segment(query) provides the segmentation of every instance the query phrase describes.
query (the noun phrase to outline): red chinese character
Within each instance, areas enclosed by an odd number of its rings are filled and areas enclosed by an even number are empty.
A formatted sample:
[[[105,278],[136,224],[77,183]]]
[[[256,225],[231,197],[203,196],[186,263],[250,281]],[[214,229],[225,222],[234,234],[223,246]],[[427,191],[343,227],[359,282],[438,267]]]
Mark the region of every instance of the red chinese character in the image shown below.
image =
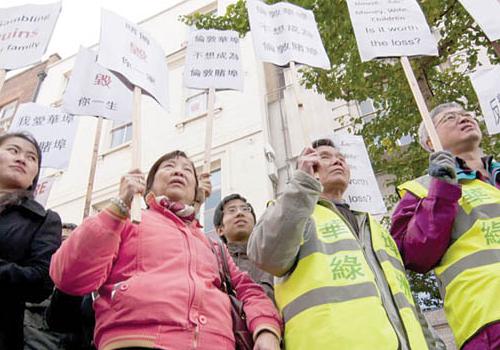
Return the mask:
[[[111,76],[109,75],[98,73],[95,78],[94,85],[105,86],[109,88],[110,88],[111,80]]]

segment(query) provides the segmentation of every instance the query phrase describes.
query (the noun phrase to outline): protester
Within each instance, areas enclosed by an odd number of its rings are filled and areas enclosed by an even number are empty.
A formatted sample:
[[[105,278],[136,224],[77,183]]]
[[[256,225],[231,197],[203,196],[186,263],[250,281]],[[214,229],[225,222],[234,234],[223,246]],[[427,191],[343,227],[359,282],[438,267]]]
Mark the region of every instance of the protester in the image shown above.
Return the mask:
[[[457,103],[446,103],[434,108],[431,115],[444,151],[435,152],[425,128],[421,125],[419,133],[421,146],[431,153],[428,175],[406,183],[399,187],[402,198],[393,215],[391,232],[399,247],[406,267],[415,271],[424,273],[434,269],[441,286],[445,312],[459,348],[467,350],[500,349],[500,304],[497,299],[500,292],[500,165],[492,156],[483,156],[480,147],[482,136],[479,126],[473,115]]]
[[[362,349],[438,349],[438,341],[432,337],[429,328],[421,326],[408,281],[396,246],[389,233],[368,214],[351,210],[342,198],[349,184],[350,172],[344,158],[329,139],[322,139],[314,142],[302,152],[298,160],[298,168],[292,180],[274,204],[269,206],[257,224],[249,240],[249,256],[261,268],[281,278],[275,281],[275,299],[285,321],[285,346],[287,350]]]
[[[95,344],[102,350],[128,348],[182,349],[195,348],[210,350],[231,349],[235,347],[228,296],[222,291],[217,258],[213,250],[216,245],[205,236],[195,218],[195,211],[192,205],[196,197],[197,181],[196,171],[193,164],[182,151],[174,151],[159,158],[153,165],[145,182],[139,170],[134,170],[122,177],[119,194],[105,210],[93,217],[87,218],[63,244],[53,257],[50,272],[57,287],[64,292],[76,295],[84,295],[95,290],[99,292],[94,302],[96,317]],[[260,288],[246,274],[239,271],[232,260],[228,259],[232,282],[239,298],[243,301],[249,330],[254,333],[255,348],[260,350],[277,349],[279,345],[280,318],[272,303]],[[128,218],[131,201],[135,193],[144,193],[148,209],[142,211],[142,222],[134,225]]]
[[[227,196],[219,203],[215,210],[213,221],[217,232],[226,245],[231,256],[239,269],[248,273],[252,279],[262,287],[270,299],[274,301],[273,280],[273,276],[258,268],[247,256],[247,246],[249,237],[254,227],[256,220],[254,209],[246,199],[239,194],[234,193]]]
[[[48,273],[50,258],[54,251],[59,247],[61,239],[61,220],[55,212],[45,209],[33,199],[34,191],[39,177],[42,154],[37,142],[31,135],[23,133],[8,133],[0,136],[0,349],[11,350],[23,349],[23,327],[25,303],[30,302],[36,303],[44,300],[51,292],[53,286]]]

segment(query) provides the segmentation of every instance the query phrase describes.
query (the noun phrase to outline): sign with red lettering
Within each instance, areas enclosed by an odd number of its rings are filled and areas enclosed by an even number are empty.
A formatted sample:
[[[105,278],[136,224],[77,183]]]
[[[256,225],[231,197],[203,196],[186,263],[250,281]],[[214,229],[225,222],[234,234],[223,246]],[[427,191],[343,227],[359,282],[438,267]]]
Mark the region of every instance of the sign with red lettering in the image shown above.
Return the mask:
[[[51,189],[56,178],[55,176],[51,176],[46,178],[42,179],[39,180],[35,190],[34,197],[35,195],[35,200],[45,207],[47,203],[50,193]]]
[[[98,116],[121,122],[130,122],[132,114],[132,92],[115,74],[96,63],[97,56],[95,52],[81,47],[76,59],[74,68],[71,73],[71,77],[63,97],[63,108],[66,112],[77,115]]]
[[[110,70],[120,73],[134,85],[140,87],[152,96],[161,105],[166,109],[168,104],[168,92],[167,67],[166,58],[163,50],[159,44],[146,32],[134,23],[130,22],[114,13],[103,9],[101,19],[101,33],[98,58],[98,64]]]
[[[21,68],[39,61],[46,50],[59,15],[61,8],[61,2],[43,5],[29,5],[0,9],[0,69],[8,70]]]

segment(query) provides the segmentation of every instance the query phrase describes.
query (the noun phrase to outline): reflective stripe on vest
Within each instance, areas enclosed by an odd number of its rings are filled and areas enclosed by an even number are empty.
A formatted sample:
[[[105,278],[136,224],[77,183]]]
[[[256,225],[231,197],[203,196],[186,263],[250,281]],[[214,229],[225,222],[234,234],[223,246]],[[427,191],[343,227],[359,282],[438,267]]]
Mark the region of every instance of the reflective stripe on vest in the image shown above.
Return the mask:
[[[313,350],[330,349],[334,344],[336,349],[398,349],[398,339],[385,311],[372,271],[356,238],[342,218],[330,209],[317,204],[313,216],[317,234],[312,237],[306,237],[300,248],[298,262],[293,272],[288,276],[279,280],[275,287],[275,298],[285,320],[285,345],[288,350],[308,349]],[[411,302],[403,294],[395,293],[394,298],[396,302],[413,349],[427,349],[421,328],[415,317]],[[387,252],[380,241],[377,246],[389,270],[397,270],[392,264],[402,268],[402,263],[398,256]],[[372,235],[378,236],[380,227],[374,225],[375,229]]]
[[[461,180],[462,196],[459,201],[459,209],[452,228],[450,245],[439,264],[435,269],[436,275],[441,282],[445,313],[456,340],[456,344],[460,347],[479,330],[484,326],[500,320],[500,305],[497,301],[500,290],[500,191],[492,185],[479,180]],[[420,198],[426,197],[431,179],[427,176],[404,184],[397,188],[402,191],[409,191]]]

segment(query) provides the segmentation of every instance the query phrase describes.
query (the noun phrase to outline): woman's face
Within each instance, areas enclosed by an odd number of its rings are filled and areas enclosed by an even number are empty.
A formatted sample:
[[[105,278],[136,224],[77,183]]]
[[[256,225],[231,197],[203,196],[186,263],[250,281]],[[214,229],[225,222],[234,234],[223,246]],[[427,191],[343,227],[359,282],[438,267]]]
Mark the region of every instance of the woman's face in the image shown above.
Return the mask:
[[[155,195],[162,195],[167,196],[170,200],[182,202],[185,204],[192,204],[195,197],[195,190],[196,182],[194,170],[192,164],[187,158],[181,157],[177,157],[163,161],[160,165],[154,177],[152,188],[151,188]]]
[[[5,140],[0,146],[0,188],[9,190],[20,189],[28,189],[31,185],[38,172],[38,155],[35,146],[31,143],[24,139],[19,137],[12,137]]]

